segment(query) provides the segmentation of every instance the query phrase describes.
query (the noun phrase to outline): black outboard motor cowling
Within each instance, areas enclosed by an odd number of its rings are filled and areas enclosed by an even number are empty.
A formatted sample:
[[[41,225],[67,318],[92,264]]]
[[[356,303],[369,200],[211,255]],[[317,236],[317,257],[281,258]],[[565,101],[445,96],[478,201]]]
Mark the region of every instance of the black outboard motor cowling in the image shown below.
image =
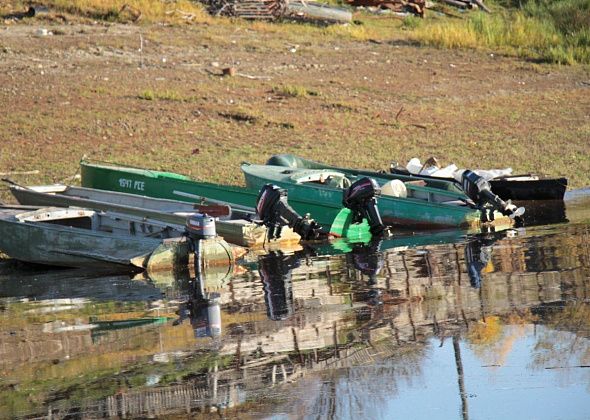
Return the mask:
[[[343,190],[343,206],[350,209],[353,215],[352,223],[361,223],[363,218],[366,218],[369,224],[371,234],[377,236],[383,234],[386,230],[377,207],[377,197],[381,195],[381,190],[377,182],[371,178],[365,177],[356,181],[348,188]]]
[[[307,216],[302,217],[289,205],[287,200],[288,194],[286,190],[271,184],[266,184],[261,190],[257,199],[257,203],[256,208],[258,216],[261,220],[263,225],[267,226],[268,230],[269,239],[280,238],[282,226],[289,226],[304,240],[313,240],[325,235],[320,226],[312,219]]]
[[[482,221],[494,221],[493,210],[499,210],[504,216],[520,217],[525,209],[518,208],[509,200],[505,202],[498,196],[491,191],[491,184],[482,177],[470,170],[465,170],[462,175],[462,186],[465,193],[476,205],[482,212]]]

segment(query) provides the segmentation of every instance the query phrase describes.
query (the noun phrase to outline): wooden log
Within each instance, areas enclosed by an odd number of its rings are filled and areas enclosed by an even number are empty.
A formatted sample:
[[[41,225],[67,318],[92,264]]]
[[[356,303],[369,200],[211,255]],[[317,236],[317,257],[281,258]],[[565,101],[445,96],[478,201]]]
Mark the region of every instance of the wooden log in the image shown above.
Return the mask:
[[[458,0],[440,0],[444,3],[460,8],[465,9],[469,9],[473,7],[473,5],[469,2],[465,2]]]
[[[470,0],[473,1],[471,2],[475,4],[480,8],[487,13],[491,13],[491,10],[486,6],[484,4],[482,0]]]
[[[4,172],[0,172],[0,176],[22,175],[33,175],[38,174],[41,172],[38,170],[34,170],[30,171],[20,171]]]
[[[352,21],[352,13],[345,9],[337,7],[329,6],[320,3],[312,2],[293,1],[287,4],[287,10],[288,14],[326,21],[346,23]]]

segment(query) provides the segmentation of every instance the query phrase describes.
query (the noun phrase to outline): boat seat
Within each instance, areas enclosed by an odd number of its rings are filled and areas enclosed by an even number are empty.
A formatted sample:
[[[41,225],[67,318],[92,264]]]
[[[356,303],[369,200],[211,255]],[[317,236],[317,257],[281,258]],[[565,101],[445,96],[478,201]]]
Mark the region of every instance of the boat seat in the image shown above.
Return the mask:
[[[314,171],[307,171],[299,172],[292,176],[291,179],[298,184],[309,183],[313,183],[328,186],[335,188],[349,188],[352,182],[343,173],[331,170],[316,170]]]

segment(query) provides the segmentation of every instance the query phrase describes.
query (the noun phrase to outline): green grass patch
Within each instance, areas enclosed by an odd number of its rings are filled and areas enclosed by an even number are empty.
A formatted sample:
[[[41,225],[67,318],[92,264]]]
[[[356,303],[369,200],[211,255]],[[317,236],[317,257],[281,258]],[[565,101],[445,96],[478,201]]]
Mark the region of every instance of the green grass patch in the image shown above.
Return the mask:
[[[173,90],[156,91],[148,89],[143,91],[137,96],[139,99],[152,101],[159,100],[170,101],[185,102],[189,102],[194,99],[191,97],[184,96]]]
[[[316,96],[320,96],[320,93],[316,91],[308,89],[302,86],[296,85],[284,85],[280,86],[276,86],[272,88],[272,93],[282,96],[289,97],[301,97]]]

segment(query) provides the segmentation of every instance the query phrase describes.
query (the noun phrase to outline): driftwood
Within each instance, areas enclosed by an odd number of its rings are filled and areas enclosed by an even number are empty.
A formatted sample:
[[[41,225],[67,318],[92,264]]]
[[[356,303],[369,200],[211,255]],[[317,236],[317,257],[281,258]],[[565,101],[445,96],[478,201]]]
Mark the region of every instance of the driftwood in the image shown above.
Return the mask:
[[[4,172],[0,172],[0,176],[22,175],[35,175],[40,173],[40,171],[38,170],[34,170],[30,171],[20,171]]]
[[[463,9],[470,9],[479,8],[487,13],[491,13],[491,11],[483,2],[483,0],[438,0],[444,3],[450,5]]]
[[[420,17],[424,17],[426,7],[435,9],[436,5],[427,5],[425,0],[347,0],[349,5],[357,7],[364,7],[386,9],[399,13],[411,13]],[[488,7],[484,5],[483,0],[436,0],[440,3],[453,6],[462,9],[474,9],[478,8],[488,13],[492,13]],[[442,11],[447,14],[443,7]]]
[[[369,7],[378,7],[382,9],[388,9],[397,12],[410,12],[423,18],[426,7],[426,0],[348,0],[348,4],[358,7],[358,6]]]
[[[482,0],[470,0],[476,5],[483,10],[488,13],[491,13],[491,10],[486,6],[484,4]]]
[[[469,9],[473,8],[473,4],[469,1],[451,0],[439,0],[442,2],[449,5],[464,9]]]

